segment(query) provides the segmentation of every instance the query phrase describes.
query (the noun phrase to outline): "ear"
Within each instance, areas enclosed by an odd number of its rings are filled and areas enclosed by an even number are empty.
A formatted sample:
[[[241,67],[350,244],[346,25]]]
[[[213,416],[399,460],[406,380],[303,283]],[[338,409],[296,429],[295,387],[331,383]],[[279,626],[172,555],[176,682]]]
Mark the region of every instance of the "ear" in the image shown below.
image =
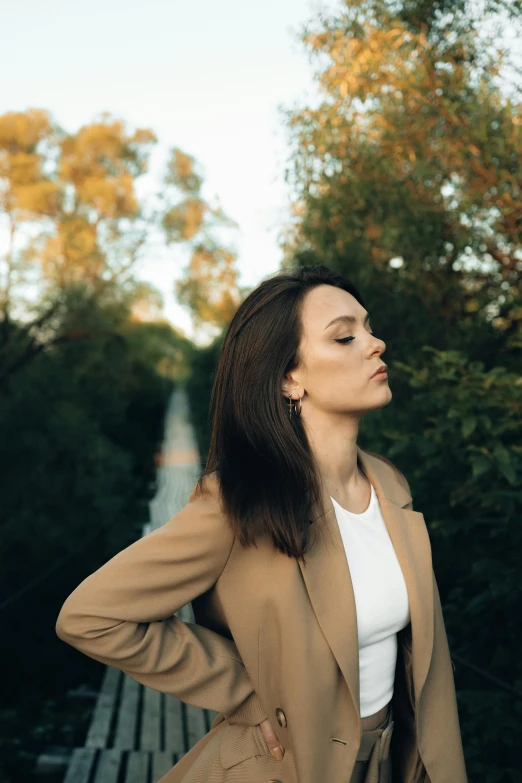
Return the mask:
[[[302,397],[303,391],[299,386],[298,382],[294,379],[291,372],[285,375],[283,381],[282,389],[282,393],[286,398],[290,394],[292,394],[292,397],[297,400],[300,397]]]

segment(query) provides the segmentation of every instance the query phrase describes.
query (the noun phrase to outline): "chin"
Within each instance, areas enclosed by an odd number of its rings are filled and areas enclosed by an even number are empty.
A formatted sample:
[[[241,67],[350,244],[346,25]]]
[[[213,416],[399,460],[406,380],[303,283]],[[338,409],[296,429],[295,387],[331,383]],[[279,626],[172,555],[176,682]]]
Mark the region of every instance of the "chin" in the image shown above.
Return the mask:
[[[389,386],[385,386],[387,387],[382,391],[383,403],[382,401],[381,407],[385,406],[386,405],[391,401],[392,397],[392,392]]]

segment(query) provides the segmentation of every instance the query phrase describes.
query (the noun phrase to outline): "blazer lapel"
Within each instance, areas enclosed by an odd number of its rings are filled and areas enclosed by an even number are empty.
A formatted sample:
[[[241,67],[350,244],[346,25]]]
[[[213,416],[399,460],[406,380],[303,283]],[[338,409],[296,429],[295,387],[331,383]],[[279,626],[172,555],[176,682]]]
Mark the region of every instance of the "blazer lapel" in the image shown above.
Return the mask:
[[[422,513],[404,508],[411,500],[411,496],[382,461],[356,447],[359,465],[375,489],[383,517],[405,579],[410,607],[412,634],[412,667],[416,706],[427,676],[432,653],[434,620],[431,546]],[[305,557],[306,564],[298,561],[316,617],[346,681],[358,716],[360,712],[359,653],[356,609],[353,585],[340,531],[333,506],[326,485],[322,481],[320,501],[311,511],[317,539]]]

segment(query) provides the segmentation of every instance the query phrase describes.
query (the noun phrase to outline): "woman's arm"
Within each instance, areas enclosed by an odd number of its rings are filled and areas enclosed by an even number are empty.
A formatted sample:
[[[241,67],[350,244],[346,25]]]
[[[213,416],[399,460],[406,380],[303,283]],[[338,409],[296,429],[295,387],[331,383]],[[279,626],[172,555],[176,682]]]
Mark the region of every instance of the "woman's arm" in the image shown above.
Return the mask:
[[[234,642],[203,626],[181,621],[174,613],[186,604],[212,587],[222,573],[233,545],[234,536],[221,510],[218,495],[217,479],[213,475],[205,477],[202,492],[195,485],[185,507],[164,525],[121,551],[82,582],[68,597],[62,607],[56,623],[56,633],[60,638],[90,657],[121,670],[145,686],[172,695],[189,704],[223,713],[233,723],[257,724],[266,719],[267,715],[252,685]]]

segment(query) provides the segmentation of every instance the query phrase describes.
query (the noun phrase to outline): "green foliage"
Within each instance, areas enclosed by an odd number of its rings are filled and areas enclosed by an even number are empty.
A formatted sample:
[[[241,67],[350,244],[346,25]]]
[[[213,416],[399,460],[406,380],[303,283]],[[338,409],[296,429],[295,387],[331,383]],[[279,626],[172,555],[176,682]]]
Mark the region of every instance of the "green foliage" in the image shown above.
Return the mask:
[[[319,13],[300,35],[315,64],[322,97],[316,106],[306,105],[286,113],[291,152],[286,174],[294,200],[293,218],[284,238],[285,264],[324,263],[352,278],[363,294],[375,334],[385,341],[392,403],[361,421],[361,445],[386,455],[404,472],[411,486],[414,508],[423,512],[429,532],[451,650],[457,662],[456,684],[469,780],[514,781],[519,779],[518,743],[522,725],[522,671],[518,655],[522,640],[519,618],[522,601],[520,575],[522,491],[522,385],[520,355],[522,344],[522,208],[521,204],[522,102],[513,74],[519,74],[500,32],[507,19],[520,30],[521,4],[492,0],[447,2],[443,0],[347,0],[337,10]]]
[[[147,520],[146,500],[155,471],[151,451],[160,440],[164,405],[172,383],[158,374],[152,360],[146,353],[133,353],[135,325],[130,325],[124,307],[115,302],[106,304],[82,297],[81,289],[72,289],[46,324],[45,349],[30,355],[23,364],[4,377],[0,423],[3,443],[10,446],[2,451],[2,470],[10,479],[3,494],[3,519],[0,549],[5,566],[2,573],[2,585],[12,591],[52,561],[78,546],[89,531],[100,530],[109,551],[123,540],[130,542],[139,532],[139,523]],[[5,323],[4,366],[15,367],[23,346],[30,340],[25,326]]]
[[[203,348],[193,348],[190,362],[191,364],[192,372],[186,386],[190,402],[191,418],[203,464],[205,463],[210,443],[210,428],[209,403],[214,374],[224,337],[224,332],[210,346]]]
[[[461,658],[509,685],[514,691],[504,691],[494,680],[478,675],[474,669],[458,666],[459,705],[470,779],[480,779],[484,771],[502,781],[509,770],[514,774],[518,766],[518,740],[522,710],[522,667],[515,653],[521,642],[519,615],[522,598],[520,574],[522,495],[520,489],[522,477],[522,376],[499,365],[486,370],[483,362],[471,360],[460,351],[438,351],[426,346],[423,359],[413,366],[396,361],[392,368],[406,375],[410,391],[407,405],[394,405],[394,429],[411,436],[396,439],[394,431],[384,428],[381,438],[389,442],[382,449],[398,461],[411,482],[415,508],[423,511],[432,542],[434,565],[445,608],[445,620],[452,649]]]
[[[522,267],[521,205],[522,101],[506,75],[512,72],[510,53],[492,33],[492,19],[486,27],[477,25],[472,4],[455,4],[450,14],[442,3],[353,0],[329,16],[321,15],[304,29],[302,38],[317,67],[317,78],[321,86],[321,101],[317,107],[306,106],[285,113],[292,153],[285,173],[294,197],[294,220],[287,230],[284,247],[290,259],[303,252],[315,252],[324,263],[356,275],[360,284],[376,288],[376,271],[391,290],[410,280],[429,312],[437,312],[446,324],[478,314],[486,321],[496,315],[498,326],[507,331],[512,348],[522,347],[522,296],[520,272]]]
[[[2,621],[9,631],[0,655],[0,664],[10,675],[3,687],[3,712],[0,716],[0,744],[5,748],[0,757],[0,778],[17,769],[20,776],[45,743],[67,744],[68,709],[64,691],[82,681],[98,684],[102,667],[61,642],[55,634],[55,622],[64,600],[80,581],[141,535],[142,526],[148,519],[148,502],[154,493],[156,470],[154,456],[162,442],[165,409],[175,381],[188,372],[184,353],[187,343],[167,324],[138,322],[131,319],[128,298],[120,288],[108,286],[95,298],[82,283],[58,291],[39,305],[37,317],[30,323],[2,322],[0,328],[0,464],[4,478],[0,522]],[[10,720],[8,710],[16,711],[17,721]],[[70,730],[80,730],[73,719]]]
[[[25,783],[33,780],[32,773],[39,754],[48,751],[49,747],[57,745],[66,748],[81,747],[93,712],[94,702],[81,704],[65,697],[61,699],[47,698],[37,710],[4,709],[0,710],[0,783]],[[62,771],[58,780],[64,780]]]

